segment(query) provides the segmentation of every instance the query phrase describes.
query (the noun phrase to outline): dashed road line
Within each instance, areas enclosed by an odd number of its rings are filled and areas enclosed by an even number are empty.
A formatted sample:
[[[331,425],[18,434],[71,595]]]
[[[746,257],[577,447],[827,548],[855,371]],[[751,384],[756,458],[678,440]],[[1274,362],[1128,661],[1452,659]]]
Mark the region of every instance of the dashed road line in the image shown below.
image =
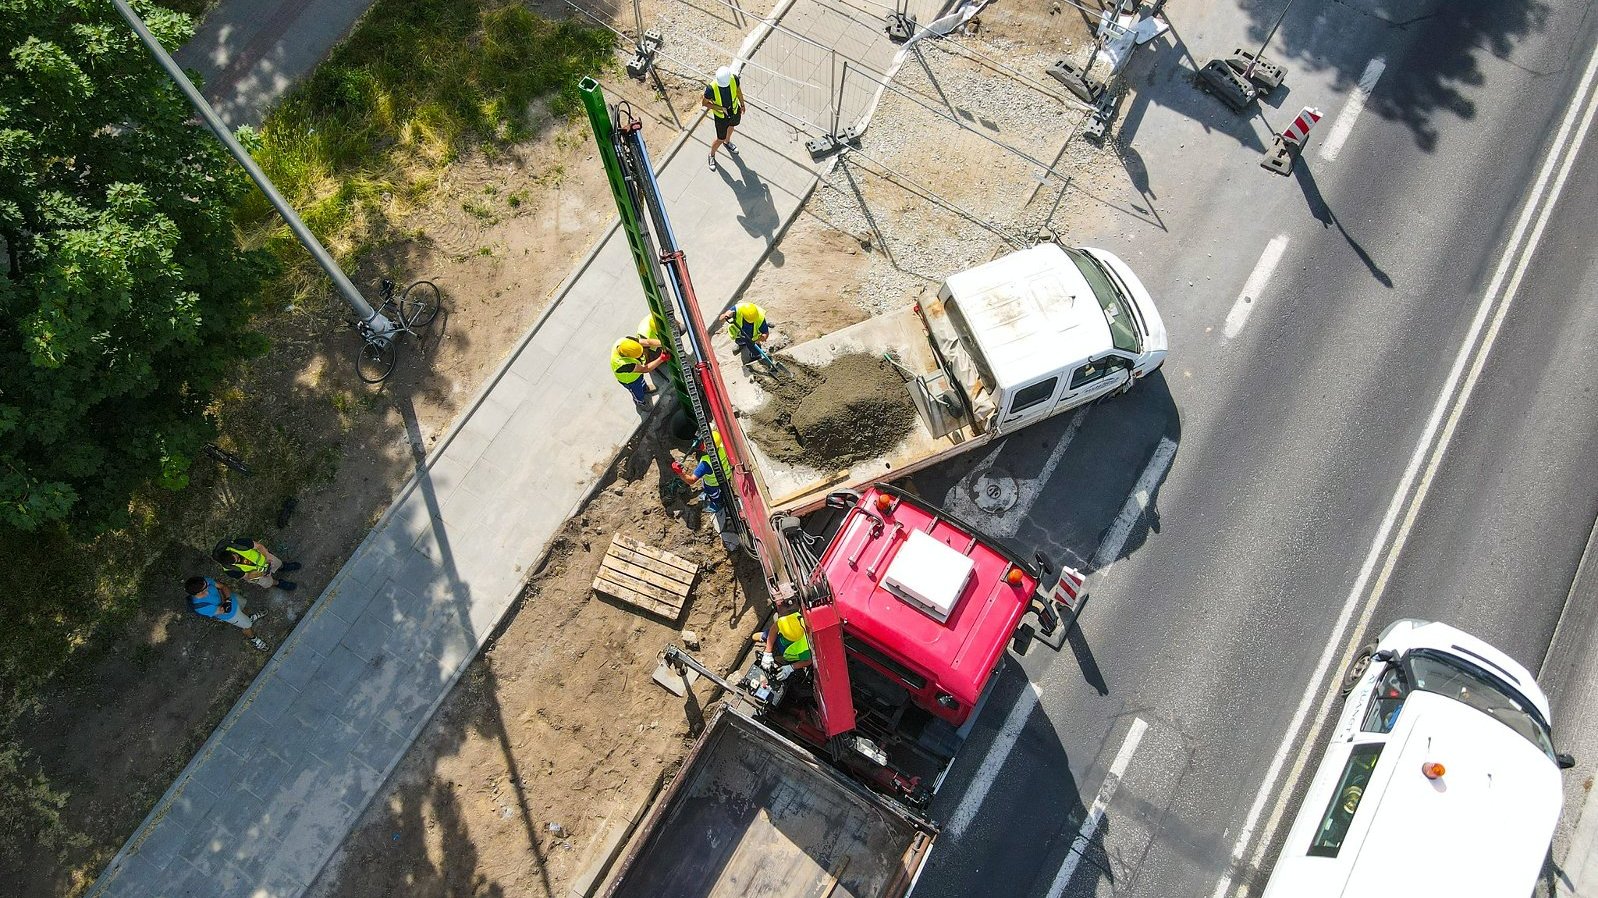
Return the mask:
[[[1071,846],[1061,867],[1047,893],[1048,898],[1061,898],[1083,856],[1088,849],[1111,801],[1147,728],[1147,724],[1142,718],[1135,718],[1127,735],[1121,746],[1099,791]]]
[[[1289,235],[1281,234],[1269,241],[1225,320],[1224,333],[1226,339],[1231,339],[1241,332],[1251,313],[1264,291],[1289,242]]]
[[[1369,62],[1338,115],[1325,141],[1318,150],[1322,160],[1335,161],[1376,84],[1385,70],[1386,64],[1384,57],[1376,57]]]

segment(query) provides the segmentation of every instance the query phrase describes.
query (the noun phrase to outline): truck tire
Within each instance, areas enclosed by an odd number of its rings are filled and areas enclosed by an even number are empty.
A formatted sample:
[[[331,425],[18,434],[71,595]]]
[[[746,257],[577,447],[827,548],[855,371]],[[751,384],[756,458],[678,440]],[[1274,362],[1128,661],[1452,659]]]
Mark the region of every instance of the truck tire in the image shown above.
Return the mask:
[[[1351,661],[1344,675],[1340,690],[1340,695],[1346,698],[1352,690],[1364,676],[1369,667],[1372,656],[1376,650],[1376,644],[1372,642],[1361,647]]]

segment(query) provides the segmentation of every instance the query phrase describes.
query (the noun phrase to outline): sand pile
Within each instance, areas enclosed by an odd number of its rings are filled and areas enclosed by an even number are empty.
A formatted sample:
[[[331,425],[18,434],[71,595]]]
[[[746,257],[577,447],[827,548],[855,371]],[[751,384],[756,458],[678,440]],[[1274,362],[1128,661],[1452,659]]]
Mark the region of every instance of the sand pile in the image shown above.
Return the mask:
[[[917,415],[902,377],[892,365],[875,355],[861,354],[840,357],[822,368],[814,368],[783,359],[788,375],[777,378],[762,376],[761,381],[770,398],[750,419],[750,434],[767,454],[779,460],[828,470],[848,467],[894,448],[909,432]]]

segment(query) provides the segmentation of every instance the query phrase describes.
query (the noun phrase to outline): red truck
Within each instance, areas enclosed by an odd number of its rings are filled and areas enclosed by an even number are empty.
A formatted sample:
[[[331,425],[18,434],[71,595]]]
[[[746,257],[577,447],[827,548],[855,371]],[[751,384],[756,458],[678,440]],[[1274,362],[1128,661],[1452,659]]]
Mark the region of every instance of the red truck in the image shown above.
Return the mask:
[[[726,457],[711,453],[727,493],[718,523],[727,542],[758,557],[779,613],[797,608],[805,624],[814,664],[781,681],[756,661],[730,681],[673,647],[667,663],[708,676],[727,691],[678,774],[652,807],[603,886],[605,896],[665,898],[739,895],[757,898],[889,898],[909,891],[938,831],[924,811],[951,765],[1025,615],[1036,612],[1040,633],[1064,632],[1054,598],[1039,592],[1040,564],[1024,561],[966,523],[882,482],[829,493],[822,502],[772,508],[723,379],[684,259],[670,228],[636,118],[604,106],[596,84],[581,85],[652,310],[675,338],[670,349],[684,368],[692,427],[703,444],[716,435]],[[1062,583],[1080,588],[1080,576],[1062,571]],[[674,302],[661,300],[668,285]]]

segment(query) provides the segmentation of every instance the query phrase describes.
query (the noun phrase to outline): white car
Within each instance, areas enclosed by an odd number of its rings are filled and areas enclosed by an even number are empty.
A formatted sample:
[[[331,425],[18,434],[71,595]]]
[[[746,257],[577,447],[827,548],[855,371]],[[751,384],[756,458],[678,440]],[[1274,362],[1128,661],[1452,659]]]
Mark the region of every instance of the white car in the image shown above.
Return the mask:
[[[1427,895],[1457,898],[1529,896],[1543,866],[1562,807],[1561,770],[1575,762],[1555,752],[1550,734],[1548,701],[1528,671],[1501,651],[1446,624],[1405,619],[1384,629],[1366,666],[1351,671],[1345,708],[1276,862],[1264,898],[1315,898],[1319,896]]]

